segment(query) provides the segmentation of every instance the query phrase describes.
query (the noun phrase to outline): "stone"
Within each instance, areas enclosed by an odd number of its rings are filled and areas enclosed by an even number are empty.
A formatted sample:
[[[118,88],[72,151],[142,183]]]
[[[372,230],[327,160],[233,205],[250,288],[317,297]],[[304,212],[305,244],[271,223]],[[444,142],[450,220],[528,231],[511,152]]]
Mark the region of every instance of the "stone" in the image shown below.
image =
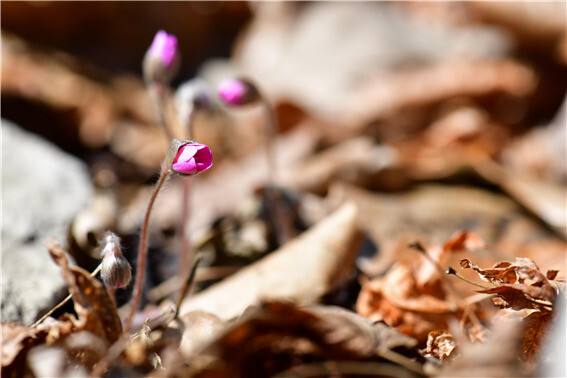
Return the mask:
[[[93,188],[87,166],[77,158],[66,153],[47,141],[22,129],[9,121],[2,119],[2,299],[1,312],[2,322],[15,321],[30,325],[66,295],[66,286],[59,269],[51,259],[44,244],[47,237],[53,237],[64,245],[67,238],[69,227],[75,215],[87,205],[93,194]]]

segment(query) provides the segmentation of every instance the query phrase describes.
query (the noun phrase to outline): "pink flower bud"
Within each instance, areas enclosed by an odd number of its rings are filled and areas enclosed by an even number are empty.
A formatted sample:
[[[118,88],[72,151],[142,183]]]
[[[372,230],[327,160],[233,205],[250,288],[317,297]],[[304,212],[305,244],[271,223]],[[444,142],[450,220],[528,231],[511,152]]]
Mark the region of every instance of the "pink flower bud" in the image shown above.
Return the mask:
[[[183,175],[194,175],[208,169],[212,166],[212,153],[208,146],[190,141],[180,141],[174,138],[169,147],[167,157],[168,165],[173,172]]]
[[[168,34],[164,31],[160,29],[155,36],[153,41],[144,58],[143,65],[144,76],[147,82],[157,82],[163,84],[168,84],[176,73],[179,67],[179,55],[177,47],[178,43],[177,39],[173,34]]]
[[[103,241],[104,247],[101,253],[102,257],[102,263],[101,276],[105,285],[117,288],[126,287],[131,280],[131,266],[122,254],[120,244],[120,238],[113,233],[109,231],[106,233]]]
[[[177,48],[178,42],[176,36],[169,34],[162,30],[160,30],[156,34],[152,43],[149,49],[149,53],[159,58],[165,67],[171,67],[178,53]]]
[[[255,102],[260,98],[259,93],[255,86],[248,80],[244,79],[231,79],[222,82],[218,87],[218,95],[227,105],[234,106],[241,106],[251,104]]]

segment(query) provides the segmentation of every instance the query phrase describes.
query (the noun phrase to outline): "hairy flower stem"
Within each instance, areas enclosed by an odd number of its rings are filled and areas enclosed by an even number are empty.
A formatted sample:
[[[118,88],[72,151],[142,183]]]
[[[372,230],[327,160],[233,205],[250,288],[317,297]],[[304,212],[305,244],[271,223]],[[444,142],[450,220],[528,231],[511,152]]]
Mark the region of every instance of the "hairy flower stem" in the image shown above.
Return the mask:
[[[177,303],[181,303],[184,292],[183,286],[185,285],[190,274],[190,262],[193,258],[193,252],[190,235],[187,232],[187,228],[189,224],[190,220],[191,190],[192,180],[183,180],[181,210],[181,214],[178,227],[178,239],[179,261],[179,269],[178,274],[182,282]],[[194,127],[195,111],[192,110],[189,115],[187,125],[188,139],[191,140],[194,138]]]
[[[163,129],[166,135],[168,141],[174,138],[172,133],[167,124],[165,116],[165,89],[162,85],[155,83],[151,83],[147,85],[147,86],[150,97],[155,109],[156,115],[158,122]]]
[[[151,212],[152,209],[158,194],[166,180],[170,176],[171,172],[164,162],[163,163],[159,179],[151,196],[144,218],[141,231],[138,252],[138,257],[135,282],[132,297],[132,303],[129,315],[125,323],[124,329],[125,331],[129,330],[132,324],[133,318],[137,310],[141,298],[146,265],[147,255],[148,230]]]
[[[277,178],[276,155],[274,140],[278,132],[279,127],[276,115],[274,110],[272,107],[264,97],[262,97],[262,105],[265,115],[265,126],[264,130],[265,136],[265,142],[266,154],[268,169],[268,186],[272,188]]]

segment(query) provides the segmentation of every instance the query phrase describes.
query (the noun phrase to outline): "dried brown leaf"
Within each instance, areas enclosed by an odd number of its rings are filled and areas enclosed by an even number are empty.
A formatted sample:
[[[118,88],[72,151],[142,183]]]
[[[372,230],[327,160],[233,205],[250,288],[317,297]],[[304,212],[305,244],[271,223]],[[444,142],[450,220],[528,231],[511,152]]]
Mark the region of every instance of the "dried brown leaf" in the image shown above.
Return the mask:
[[[445,300],[426,293],[418,286],[416,279],[410,268],[406,265],[398,264],[390,269],[385,277],[372,280],[363,285],[356,304],[356,312],[374,321],[383,321],[401,332],[416,338],[424,342],[428,334],[432,329],[448,329],[448,318],[457,310],[456,306]]]
[[[551,320],[552,314],[548,312],[544,312],[536,311],[523,319],[524,331],[521,343],[521,355],[523,359],[530,361],[534,360],[539,350]]]
[[[372,361],[379,357],[387,358],[389,350],[403,361],[405,357],[391,350],[395,348],[397,352],[415,356],[416,341],[400,333],[381,323],[373,324],[367,319],[341,308],[329,306],[317,306],[301,308],[287,302],[271,301],[248,309],[238,321],[203,352],[209,355],[214,356],[224,362],[199,372],[205,376],[214,372],[218,376],[269,376],[306,362],[323,361]]]
[[[455,349],[458,347],[452,335],[444,331],[437,330],[429,333],[427,339],[426,347],[424,351],[425,354],[432,356],[444,362],[449,361],[455,358]]]
[[[549,280],[554,280],[556,278],[559,271],[557,270],[548,270],[546,274],[546,278]]]
[[[464,269],[472,268],[474,270],[484,279],[492,283],[496,282],[501,283],[512,283],[517,281],[517,276],[515,270],[517,268],[510,263],[505,262],[496,264],[496,265],[489,269],[482,269],[476,265],[472,263],[469,259],[462,259],[460,262],[461,267]]]
[[[479,291],[479,292],[487,294],[498,294],[498,296],[492,299],[493,303],[500,308],[509,308],[514,310],[531,309],[536,309],[544,311],[551,311],[553,303],[554,302],[541,299],[545,294],[542,288],[524,285],[522,284],[503,284],[492,288]]]
[[[78,317],[74,324],[77,329],[82,330],[89,331],[105,340],[111,344],[117,340],[122,333],[122,325],[115,306],[103,285],[99,280],[90,276],[90,273],[81,268],[75,267],[69,267],[65,253],[61,246],[51,240],[48,240],[47,246],[51,256],[56,263],[61,267],[63,275],[69,286],[70,290],[73,295],[74,304]]]
[[[2,334],[1,363],[3,375],[7,373],[4,369],[18,369],[18,367],[10,366],[17,358],[21,353],[29,350],[34,346],[42,343],[47,335],[47,331],[37,328],[33,328],[17,323],[8,322],[1,324]]]
[[[560,289],[558,284],[554,281],[550,281],[539,269],[536,263],[532,260],[528,258],[516,258],[515,263],[505,262],[496,263],[491,269],[482,269],[475,265],[468,259],[461,260],[461,267],[474,269],[483,278],[499,286],[480,291],[481,293],[494,294],[498,294],[498,296],[492,299],[494,304],[501,308],[509,308],[517,310],[524,309],[537,309],[543,311],[551,311],[553,305],[558,292]],[[557,276],[552,271],[551,276]]]
[[[454,234],[444,243],[443,248],[446,251],[471,251],[484,248],[486,244],[480,236],[475,233],[471,232],[467,230],[459,230]]]
[[[290,299],[303,304],[311,304],[340,284],[351,271],[356,253],[362,241],[362,234],[357,225],[357,208],[351,203],[347,203],[306,232],[259,261],[246,267],[215,285],[189,298],[181,307],[181,314],[194,310],[202,310],[216,315],[225,320],[239,316],[248,306],[256,304],[265,299]]]

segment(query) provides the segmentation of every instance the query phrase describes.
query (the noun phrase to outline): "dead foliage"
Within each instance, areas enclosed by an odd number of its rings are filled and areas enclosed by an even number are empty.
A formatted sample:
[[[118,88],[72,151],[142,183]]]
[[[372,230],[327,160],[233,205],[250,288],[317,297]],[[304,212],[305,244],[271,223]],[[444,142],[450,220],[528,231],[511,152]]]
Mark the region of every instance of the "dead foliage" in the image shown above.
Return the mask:
[[[262,108],[228,109],[217,103],[195,118],[195,137],[214,151],[214,168],[192,181],[188,245],[200,256],[193,287],[175,303],[183,283],[179,275],[181,196],[186,194],[182,181],[173,179],[157,200],[149,234],[150,258],[142,303],[131,330],[124,330],[121,322],[128,310],[129,290],[116,290],[114,301],[101,281],[85,267],[98,263],[99,252],[91,239],[110,227],[123,237],[127,259],[135,262],[139,228],[151,191],[151,185],[167,146],[142,79],[126,72],[107,72],[84,59],[92,41],[83,41],[83,49],[38,45],[31,37],[2,30],[2,108],[16,122],[85,160],[91,170],[96,193],[90,206],[73,221],[68,248],[49,240],[47,247],[71,293],[72,310],[30,325],[2,322],[2,376],[176,376],[217,377],[378,376],[536,376],[560,319],[565,291],[566,208],[565,107],[565,4],[431,3],[390,3],[185,3],[193,22],[185,22],[178,42],[208,50],[218,42],[216,24],[237,37],[229,60],[212,59],[189,69],[214,86],[229,75],[249,74],[274,108],[280,127],[274,138],[276,172],[270,172],[265,160]],[[77,25],[95,25],[94,17],[122,5],[92,4],[75,13]],[[164,113],[175,135],[185,135],[171,100],[175,88],[167,88]],[[15,4],[2,8],[15,17],[5,24],[36,25],[24,17],[38,6]],[[179,19],[174,5],[147,4],[159,19]],[[102,24],[106,27],[88,31],[103,41],[129,23]],[[144,33],[128,33],[126,54],[147,43]],[[233,13],[251,18],[245,29],[226,22]],[[55,1],[41,6],[50,16],[67,7]],[[53,44],[62,28],[41,29]],[[82,38],[64,21],[65,33]],[[276,175],[274,187],[266,183],[268,174]],[[38,28],[50,24],[42,14]],[[80,266],[70,266],[69,253]]]

